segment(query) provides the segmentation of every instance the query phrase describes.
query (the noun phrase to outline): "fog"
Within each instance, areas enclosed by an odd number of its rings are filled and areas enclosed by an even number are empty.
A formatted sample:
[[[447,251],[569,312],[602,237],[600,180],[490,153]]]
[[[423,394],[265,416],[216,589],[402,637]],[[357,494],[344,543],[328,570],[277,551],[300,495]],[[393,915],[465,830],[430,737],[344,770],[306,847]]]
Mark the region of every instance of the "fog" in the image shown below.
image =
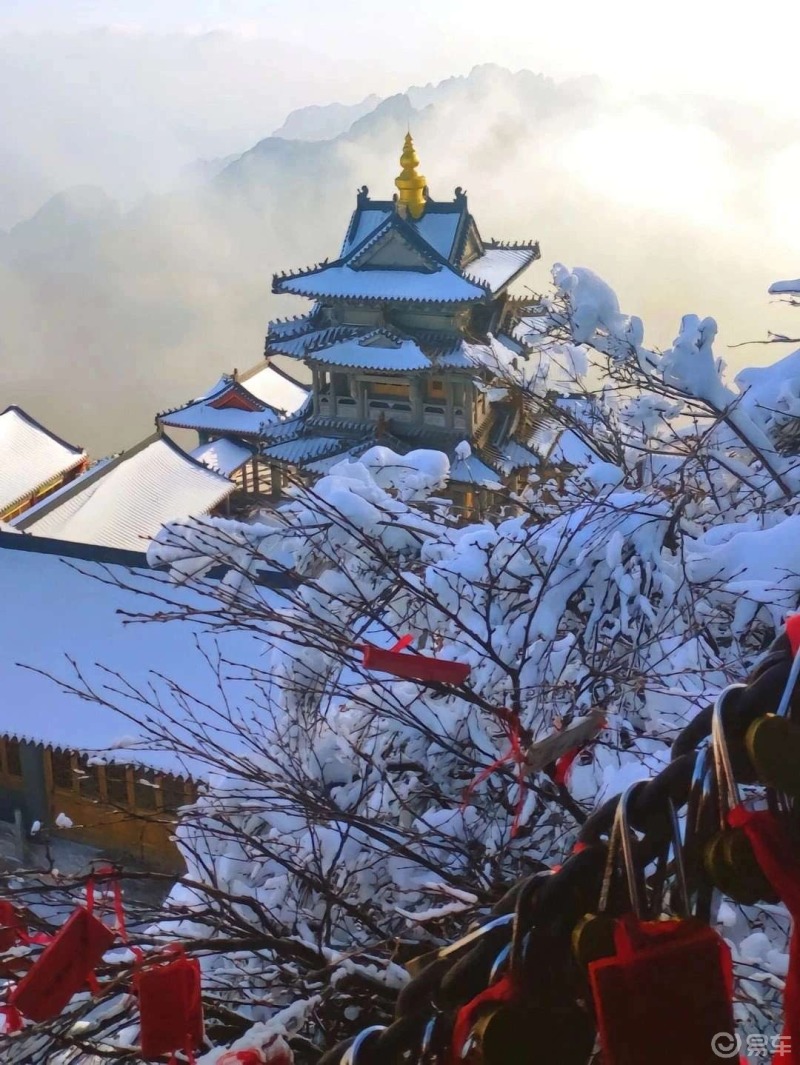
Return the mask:
[[[359,103],[371,92],[385,93],[388,74],[366,64],[343,82],[331,59],[294,45],[275,49],[231,35],[121,36],[69,36],[0,38],[0,88],[19,102],[0,117],[0,200],[6,234],[0,234],[0,404],[18,402],[58,432],[100,454],[129,445],[150,430],[154,414],[198,394],[223,372],[258,362],[269,316],[297,313],[303,302],[271,296],[271,273],[337,255],[359,185],[368,184],[374,198],[390,198],[404,132],[411,126],[433,198],[446,199],[462,185],[484,237],[540,239],[543,259],[529,272],[527,284],[543,292],[553,261],[592,267],[617,289],[625,310],[643,316],[651,344],[669,345],[684,312],[714,315],[720,323],[719,352],[734,366],[777,359],[786,348],[732,347],[774,331],[800,331],[800,317],[766,296],[770,281],[799,274],[800,211],[793,188],[800,138],[794,126],[751,105],[708,97],[626,93],[595,77],[558,80],[492,66],[386,98]],[[283,125],[293,107],[329,102],[348,105],[294,115]],[[65,40],[75,44],[74,64],[64,76]],[[187,169],[197,159],[222,161]]]

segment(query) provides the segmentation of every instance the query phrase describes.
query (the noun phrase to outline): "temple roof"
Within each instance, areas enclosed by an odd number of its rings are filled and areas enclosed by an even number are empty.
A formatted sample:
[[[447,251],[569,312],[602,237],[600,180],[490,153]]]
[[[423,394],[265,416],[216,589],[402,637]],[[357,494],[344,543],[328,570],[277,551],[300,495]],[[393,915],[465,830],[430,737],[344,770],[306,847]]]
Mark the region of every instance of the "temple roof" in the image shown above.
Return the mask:
[[[232,482],[198,462],[165,437],[155,436],[110,461],[100,464],[78,478],[68,486],[23,514],[15,522],[16,527],[32,534],[89,544],[97,544],[141,551],[166,521],[205,514],[213,509],[235,489]]]
[[[290,330],[285,328],[288,323],[276,323],[277,329],[271,328],[267,340],[267,349],[271,358],[273,352],[280,352],[291,358],[307,360],[327,365],[359,369],[371,369],[394,372],[457,370],[473,371],[481,367],[497,370],[516,358],[523,348],[518,342],[505,334],[487,336],[485,341],[468,341],[458,333],[439,331],[416,331],[413,336],[395,326],[342,326],[320,327],[312,314],[292,321]]]
[[[273,292],[336,300],[416,302],[433,304],[485,302],[494,298],[540,255],[537,242],[510,244],[483,241],[467,208],[466,196],[458,189],[452,203],[439,203],[426,198],[420,217],[416,217],[401,196],[399,201],[370,201],[365,189],[361,191],[338,259],[306,269],[273,277]]]
[[[309,397],[309,388],[296,378],[310,377],[310,372],[295,360],[278,359],[275,366],[264,362],[243,374],[239,380],[226,374],[207,392],[184,406],[158,414],[156,420],[159,425],[221,434],[254,437],[261,437],[266,426],[279,423],[283,416],[292,416],[302,409]],[[285,361],[299,369],[296,377],[291,376],[282,366]]]
[[[403,372],[430,369],[433,363],[421,350],[418,344],[410,338],[401,336],[393,331],[385,328],[370,329],[359,337],[352,337],[309,352],[307,356],[311,361],[331,366]]]
[[[247,392],[273,409],[287,415],[294,414],[308,399],[309,389],[291,378],[276,365],[263,364],[239,378],[239,383]]]
[[[41,488],[79,466],[86,460],[86,453],[80,448],[61,440],[19,407],[9,406],[0,416],[0,512],[7,512]]]
[[[254,450],[240,442],[236,442],[226,438],[220,438],[209,443],[201,445],[190,453],[192,458],[228,478],[248,461],[253,458]]]

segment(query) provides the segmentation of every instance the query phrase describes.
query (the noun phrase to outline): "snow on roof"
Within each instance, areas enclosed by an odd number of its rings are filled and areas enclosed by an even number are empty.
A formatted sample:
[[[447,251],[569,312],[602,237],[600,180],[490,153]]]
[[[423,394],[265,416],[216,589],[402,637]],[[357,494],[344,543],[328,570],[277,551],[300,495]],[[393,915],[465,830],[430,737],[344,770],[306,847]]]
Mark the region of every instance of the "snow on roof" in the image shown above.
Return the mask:
[[[536,454],[514,439],[510,438],[497,447],[497,461],[503,473],[507,474],[515,470],[530,467],[536,467],[540,460]]]
[[[470,454],[467,458],[456,458],[450,465],[450,481],[494,487],[500,485],[498,473],[486,465],[474,454]]]
[[[135,725],[123,716],[63,691],[56,683],[25,665],[68,680],[73,676],[65,656],[70,656],[93,683],[102,681],[99,665],[118,670],[133,684],[143,686],[158,672],[193,690],[214,689],[210,670],[207,679],[201,675],[207,667],[195,644],[196,630],[190,621],[125,625],[119,611],[131,614],[153,613],[157,605],[146,596],[147,591],[158,592],[162,583],[166,594],[199,604],[200,596],[187,591],[177,592],[166,576],[153,571],[135,570],[118,564],[104,565],[85,559],[55,554],[59,543],[36,539],[38,550],[29,550],[31,537],[0,535],[0,597],[15,608],[0,612],[0,685],[4,694],[0,733],[21,739],[76,750],[98,751],[139,734]],[[128,750],[124,745],[112,752],[114,759],[179,773],[194,769],[167,751]],[[242,662],[253,654],[243,633],[217,634],[216,638]],[[88,556],[94,549],[80,548]]]
[[[445,258],[450,259],[454,250],[454,245],[462,215],[459,211],[440,212],[427,210],[419,220],[408,219],[409,223],[424,240]]]
[[[166,438],[156,437],[79,477],[53,503],[49,500],[31,516],[23,513],[16,526],[32,534],[88,544],[96,544],[141,551],[166,521],[208,513],[234,490],[232,482],[201,465]]]
[[[539,253],[537,246],[517,247],[488,247],[484,254],[470,262],[464,268],[464,275],[490,287],[491,292],[498,292],[537,258]]]
[[[454,250],[455,241],[463,214],[460,205],[441,204],[433,205],[429,204],[423,216],[417,220],[408,217],[405,221],[420,237],[443,257],[450,259]],[[351,237],[345,239],[341,254],[342,259],[365,241],[394,215],[394,205],[376,205],[363,207],[358,211],[356,225]]]
[[[213,406],[211,401],[220,394],[214,394],[207,398],[195,401],[177,410],[158,415],[157,420],[158,424],[176,428],[194,429],[198,431],[256,437],[260,435],[263,426],[277,423],[280,419],[279,414],[268,406],[262,410],[246,410],[231,406],[219,408]],[[257,400],[258,406],[263,406],[263,401]]]
[[[356,270],[349,266],[332,264],[305,274],[276,278],[273,291],[313,297],[345,298],[371,300],[407,300],[419,302],[471,302],[486,299],[487,289],[462,277],[454,269],[444,266],[430,272],[399,269],[368,269]]]
[[[288,415],[295,414],[309,398],[309,390],[287,377],[271,366],[265,365],[253,374],[239,379],[249,393],[276,410]]]
[[[253,457],[253,452],[250,448],[227,439],[222,438],[200,446],[191,452],[191,457],[211,469],[225,476],[229,476]]]
[[[769,287],[768,294],[800,294],[800,278],[793,280],[784,280],[775,282]]]
[[[391,216],[394,208],[385,207],[367,207],[359,210],[356,226],[351,236],[345,238],[341,253],[342,258],[359,245]]]
[[[61,440],[16,406],[9,406],[0,416],[0,512],[6,511],[50,482],[62,476],[82,463],[87,458],[84,451]]]
[[[598,455],[577,432],[571,429],[567,429],[560,433],[547,457],[549,462],[563,462],[578,468],[598,461]]]
[[[307,358],[321,363],[355,368],[394,371],[409,371],[427,369],[431,368],[431,361],[420,349],[416,342],[407,338],[394,340],[382,331],[370,331],[366,336],[344,340],[322,349],[310,352]]]
[[[485,342],[469,342],[465,340],[459,340],[449,351],[444,353],[437,358],[437,365],[441,367],[472,369],[484,366],[497,370],[502,370],[518,357],[518,352],[507,346],[500,338],[490,335]]]
[[[352,446],[352,442],[340,438],[319,436],[301,436],[293,440],[277,443],[264,448],[262,454],[267,458],[271,458],[294,465],[301,465],[310,460],[317,459],[330,454],[340,453]]]
[[[269,364],[290,380],[305,388],[310,389],[313,381],[311,370],[306,366],[304,362],[291,354],[276,354],[271,352],[268,358]]]

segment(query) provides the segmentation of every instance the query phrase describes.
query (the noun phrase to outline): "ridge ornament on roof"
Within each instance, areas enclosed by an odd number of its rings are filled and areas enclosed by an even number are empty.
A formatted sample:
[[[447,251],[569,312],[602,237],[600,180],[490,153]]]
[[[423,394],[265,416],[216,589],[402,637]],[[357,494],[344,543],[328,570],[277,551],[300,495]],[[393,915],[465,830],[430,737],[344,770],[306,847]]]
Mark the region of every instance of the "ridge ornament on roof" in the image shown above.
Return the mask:
[[[409,131],[405,138],[403,150],[400,159],[402,170],[395,180],[395,184],[399,192],[397,202],[399,214],[409,213],[414,220],[421,218],[425,210],[426,202],[426,178],[417,171],[420,161],[417,155],[411,134]]]

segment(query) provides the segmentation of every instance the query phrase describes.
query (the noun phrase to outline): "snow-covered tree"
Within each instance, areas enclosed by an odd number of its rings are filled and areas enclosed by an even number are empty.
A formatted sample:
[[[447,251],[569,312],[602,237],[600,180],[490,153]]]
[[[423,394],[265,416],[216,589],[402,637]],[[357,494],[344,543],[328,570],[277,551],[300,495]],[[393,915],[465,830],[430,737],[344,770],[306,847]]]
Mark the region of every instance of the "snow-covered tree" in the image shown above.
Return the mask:
[[[423,451],[400,455],[381,447],[334,467],[311,488],[296,486],[287,505],[248,524],[209,518],[168,526],[149,549],[152,564],[169,567],[181,595],[153,598],[160,623],[200,625],[202,650],[218,678],[213,690],[188,691],[159,676],[146,691],[134,691],[116,674],[99,687],[65,671],[61,685],[132,718],[144,748],[175,752],[207,781],[196,804],[184,812],[177,836],[188,870],[140,943],[147,949],[178,940],[202,960],[211,1065],[231,1046],[268,1046],[285,1036],[302,1062],[368,1023],[384,1021],[407,977],[403,961],[451,939],[488,910],[520,876],[564,859],[587,812],[635,779],[651,776],[668,762],[671,740],[722,685],[743,677],[800,597],[796,496],[800,469],[774,446],[764,414],[727,386],[713,350],[715,323],[686,315],[671,351],[645,349],[641,322],[622,314],[613,292],[589,271],[554,268],[555,293],[542,303],[542,315],[517,324],[537,346],[532,358],[502,368],[519,408],[547,415],[549,458],[519,492],[507,494],[504,519],[459,522],[439,495],[449,476],[445,456]],[[78,995],[61,1018],[0,1041],[8,1062],[103,1060],[136,1060],[137,1022],[134,1001],[121,992],[134,961],[126,948],[110,957],[100,1000]],[[456,686],[399,679],[364,666],[363,645],[389,648],[408,635],[421,653],[468,665],[469,679]],[[726,905],[719,916],[735,943],[738,961],[780,971],[785,959],[785,921]],[[553,770],[554,738],[583,723],[585,747],[565,779]],[[777,1007],[751,980],[749,1022],[774,1026]],[[247,651],[234,661],[216,648],[215,636],[232,629],[248,634]],[[295,579],[289,591],[270,588],[268,573],[278,570]],[[25,878],[17,876],[4,889],[12,898],[25,892]],[[229,573],[221,583],[210,576],[222,561]]]

